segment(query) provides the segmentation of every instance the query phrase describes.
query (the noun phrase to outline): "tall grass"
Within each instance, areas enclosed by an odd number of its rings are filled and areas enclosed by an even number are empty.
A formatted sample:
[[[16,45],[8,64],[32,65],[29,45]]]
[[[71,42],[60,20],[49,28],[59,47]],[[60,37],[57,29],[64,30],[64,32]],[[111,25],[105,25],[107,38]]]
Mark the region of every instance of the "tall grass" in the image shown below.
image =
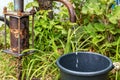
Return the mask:
[[[12,79],[13,80],[18,80],[14,77],[17,77],[15,76],[16,74],[15,69],[16,65],[15,67],[16,62],[15,64],[15,58],[12,57],[12,56],[4,54],[4,53],[0,51],[0,80],[8,80]]]
[[[30,55],[24,58],[23,61],[23,74],[24,74],[22,79],[24,79],[25,76],[26,78],[26,80],[33,80],[31,79],[35,78],[43,80],[58,80],[60,79],[60,75],[58,67],[57,69],[56,61],[61,55],[66,54],[70,52],[74,52],[76,48],[76,46],[74,39],[74,31],[78,31],[80,27],[79,27],[75,30],[69,29],[67,34],[66,41],[60,40],[61,39],[57,39],[53,37],[51,37],[51,39],[49,41],[51,44],[52,51],[45,51],[37,50],[38,52],[32,55]],[[83,35],[79,36],[76,40],[78,44],[77,45],[81,45],[78,50],[84,50],[84,47],[83,47],[85,43],[85,41],[81,42],[80,42],[82,38]],[[58,46],[57,43],[60,43]]]
[[[120,52],[119,54],[120,48],[119,50],[120,46],[120,37],[117,42],[116,53],[117,54],[113,57],[113,61],[116,62],[120,62]],[[115,76],[115,80],[120,80],[120,70],[118,71],[116,71]]]

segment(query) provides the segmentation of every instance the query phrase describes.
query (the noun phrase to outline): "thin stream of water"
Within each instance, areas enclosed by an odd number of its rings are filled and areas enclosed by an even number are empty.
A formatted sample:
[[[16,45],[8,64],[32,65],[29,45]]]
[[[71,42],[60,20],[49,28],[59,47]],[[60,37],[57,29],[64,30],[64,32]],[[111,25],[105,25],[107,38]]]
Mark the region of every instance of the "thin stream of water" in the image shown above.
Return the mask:
[[[76,30],[75,31],[76,27],[74,26],[73,25],[74,31],[74,38],[75,44],[75,48],[76,60],[76,68],[80,67],[78,65],[79,61],[78,58],[77,45],[78,45],[77,42],[76,37],[77,39]]]
[[[76,68],[80,67],[78,65],[79,62],[78,59],[78,52],[76,52]]]

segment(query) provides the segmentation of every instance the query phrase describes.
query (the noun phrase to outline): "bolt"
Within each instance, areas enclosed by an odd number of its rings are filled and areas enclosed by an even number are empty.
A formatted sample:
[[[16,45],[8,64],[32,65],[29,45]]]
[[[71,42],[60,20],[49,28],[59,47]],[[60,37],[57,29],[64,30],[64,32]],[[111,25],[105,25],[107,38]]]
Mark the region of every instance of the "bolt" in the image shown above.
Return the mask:
[[[18,16],[22,16],[22,12],[19,10],[17,13]]]
[[[4,14],[7,13],[7,7],[5,7],[4,6],[3,11]]]

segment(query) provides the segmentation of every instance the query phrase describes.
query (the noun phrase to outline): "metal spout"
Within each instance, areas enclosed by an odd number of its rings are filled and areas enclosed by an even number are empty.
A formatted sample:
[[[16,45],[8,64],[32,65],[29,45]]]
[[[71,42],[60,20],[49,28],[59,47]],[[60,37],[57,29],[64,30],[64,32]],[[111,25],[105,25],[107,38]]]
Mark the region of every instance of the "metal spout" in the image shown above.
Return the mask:
[[[37,0],[39,4],[39,6],[38,10],[41,9],[47,10],[52,8],[52,1],[55,1],[63,3],[67,8],[69,12],[70,17],[70,21],[74,23],[75,21],[76,23],[76,14],[74,8],[71,3],[67,0]]]
[[[24,0],[14,0],[14,11],[17,11],[24,12]]]
[[[76,23],[76,14],[74,8],[71,3],[67,0],[54,0],[52,1],[57,1],[63,3],[67,8],[69,12],[70,17],[70,21],[74,23],[75,21]]]

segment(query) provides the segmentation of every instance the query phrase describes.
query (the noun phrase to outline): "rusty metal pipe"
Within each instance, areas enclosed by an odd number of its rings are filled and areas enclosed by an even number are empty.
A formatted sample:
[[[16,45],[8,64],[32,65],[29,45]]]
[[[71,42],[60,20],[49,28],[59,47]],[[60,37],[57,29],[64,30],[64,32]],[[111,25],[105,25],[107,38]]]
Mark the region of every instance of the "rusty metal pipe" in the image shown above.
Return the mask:
[[[57,1],[63,3],[67,8],[69,12],[70,17],[70,21],[74,23],[75,21],[76,23],[76,14],[74,8],[71,3],[67,0],[51,0],[53,1]]]
[[[24,10],[24,0],[14,0],[14,11],[18,11],[23,12]]]
[[[29,48],[29,16],[25,16],[21,18],[20,17],[20,21],[18,18],[10,16],[10,36],[11,34],[10,38],[11,42],[10,43],[12,52],[17,53],[19,53],[24,50]],[[19,41],[19,45],[18,43]]]

